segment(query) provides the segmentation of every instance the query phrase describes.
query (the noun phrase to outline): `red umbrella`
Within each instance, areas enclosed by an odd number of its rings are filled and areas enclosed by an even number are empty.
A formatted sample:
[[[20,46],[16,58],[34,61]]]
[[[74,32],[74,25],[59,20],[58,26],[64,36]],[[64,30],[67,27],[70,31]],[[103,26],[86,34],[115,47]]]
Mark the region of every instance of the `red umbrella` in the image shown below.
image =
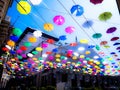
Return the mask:
[[[109,42],[106,41],[101,41],[100,45],[105,45]]]
[[[115,41],[119,39],[119,37],[114,37],[110,40],[113,41]]]
[[[103,2],[103,0],[90,0],[91,3],[95,4],[99,4]]]

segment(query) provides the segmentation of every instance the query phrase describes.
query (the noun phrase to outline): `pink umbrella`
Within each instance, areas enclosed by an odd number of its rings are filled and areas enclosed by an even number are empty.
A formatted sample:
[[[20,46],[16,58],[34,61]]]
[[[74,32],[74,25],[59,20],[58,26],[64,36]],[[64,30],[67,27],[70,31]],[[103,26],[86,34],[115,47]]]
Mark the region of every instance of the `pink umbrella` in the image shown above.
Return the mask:
[[[43,43],[41,46],[43,47],[41,48],[47,48],[48,46],[48,44],[47,43]]]
[[[75,31],[75,27],[71,26],[69,26],[65,28],[65,32],[69,34],[73,33]]]
[[[58,25],[60,25],[64,24],[65,20],[63,16],[59,15],[58,15],[53,18],[53,22]]]

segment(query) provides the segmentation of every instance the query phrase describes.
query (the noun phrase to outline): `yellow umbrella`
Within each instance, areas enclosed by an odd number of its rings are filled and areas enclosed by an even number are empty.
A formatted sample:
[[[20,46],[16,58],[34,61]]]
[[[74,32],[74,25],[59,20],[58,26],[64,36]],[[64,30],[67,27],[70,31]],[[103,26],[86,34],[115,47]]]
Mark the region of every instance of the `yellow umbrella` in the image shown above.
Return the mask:
[[[29,37],[28,40],[29,42],[34,43],[37,41],[37,38],[33,36],[31,37]]]
[[[15,46],[15,42],[11,40],[8,40],[7,43],[9,46],[14,47]]]
[[[81,38],[80,43],[85,44],[89,43],[88,42],[88,40],[86,39],[82,39]]]
[[[40,51],[39,52],[43,50],[43,48],[41,47],[36,47],[36,51]]]
[[[30,5],[27,1],[23,1],[21,0],[17,5],[17,9],[20,13],[25,15],[29,14],[31,10],[31,6]]]
[[[51,23],[45,23],[44,25],[44,29],[47,31],[51,31],[55,28],[54,27]]]

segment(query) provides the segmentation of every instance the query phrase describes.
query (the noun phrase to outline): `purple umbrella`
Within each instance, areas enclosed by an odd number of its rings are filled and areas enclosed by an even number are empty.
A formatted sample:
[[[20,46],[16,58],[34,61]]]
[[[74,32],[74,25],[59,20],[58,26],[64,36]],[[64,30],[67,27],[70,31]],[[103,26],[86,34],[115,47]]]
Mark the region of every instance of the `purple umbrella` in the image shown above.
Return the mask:
[[[116,50],[120,50],[120,47],[117,47]]]
[[[115,27],[111,27],[107,29],[106,33],[110,34],[116,31],[118,29]]]

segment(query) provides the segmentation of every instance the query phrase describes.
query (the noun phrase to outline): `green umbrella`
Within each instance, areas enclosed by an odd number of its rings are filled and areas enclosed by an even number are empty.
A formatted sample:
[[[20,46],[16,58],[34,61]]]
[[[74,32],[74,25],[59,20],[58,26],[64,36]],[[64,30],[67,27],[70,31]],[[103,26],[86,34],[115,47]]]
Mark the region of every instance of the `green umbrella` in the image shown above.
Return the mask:
[[[29,47],[31,46],[31,43],[29,42],[24,42],[24,46]]]
[[[35,55],[39,53],[36,51],[32,51],[32,55],[33,54]]]
[[[97,39],[102,37],[102,34],[100,33],[96,33],[92,35],[92,37]]]
[[[95,46],[96,50],[98,50],[99,52],[100,48],[99,45],[97,45]]]
[[[105,21],[111,18],[112,17],[112,13],[110,12],[104,12],[100,14],[98,18],[100,19],[98,20]]]
[[[19,28],[14,28],[12,32],[14,35],[19,36],[23,33],[22,32]]]

